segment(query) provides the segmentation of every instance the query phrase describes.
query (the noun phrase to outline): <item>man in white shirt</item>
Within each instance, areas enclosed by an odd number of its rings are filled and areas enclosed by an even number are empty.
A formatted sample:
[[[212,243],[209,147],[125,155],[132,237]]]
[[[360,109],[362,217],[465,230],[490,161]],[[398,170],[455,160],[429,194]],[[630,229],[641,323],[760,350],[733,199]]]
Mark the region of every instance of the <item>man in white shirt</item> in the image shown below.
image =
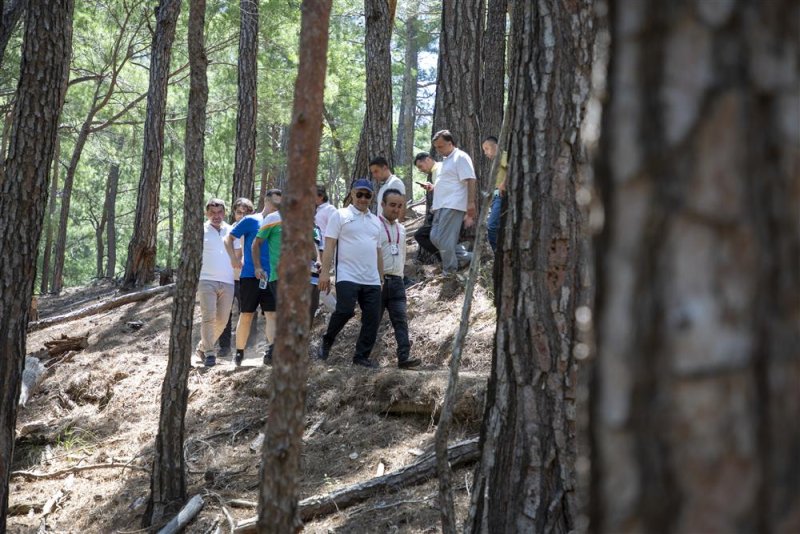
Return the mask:
[[[382,216],[382,200],[386,191],[390,189],[397,189],[402,195],[406,195],[405,185],[402,180],[391,172],[388,162],[383,156],[379,156],[372,159],[369,164],[369,170],[371,175],[380,187],[377,198],[376,205],[376,215]],[[403,206],[399,217],[399,221],[403,221],[405,217],[405,206]]]
[[[433,219],[433,211],[427,210],[423,225],[415,232],[414,237],[420,248],[420,252],[417,258],[420,262],[430,263],[430,256],[441,262],[439,251],[430,239]],[[435,184],[441,164],[440,162],[435,162],[428,152],[421,152],[415,155],[414,164],[417,169],[428,177],[427,182]],[[427,189],[423,182],[416,182],[421,186],[426,189],[426,206],[431,206],[433,197],[432,190]],[[422,254],[423,250],[427,255]]]
[[[471,254],[459,247],[458,243],[462,222],[466,228],[473,225],[476,215],[476,175],[469,155],[455,147],[452,134],[447,130],[442,130],[433,135],[433,146],[443,158],[436,183],[422,185],[426,190],[434,192],[432,209],[434,216],[430,239],[439,250],[442,260],[442,272],[451,273],[468,264],[471,260]]]
[[[212,367],[216,364],[215,344],[226,325],[229,318],[234,295],[234,272],[225,245],[225,239],[231,228],[224,220],[225,214],[225,202],[219,199],[210,199],[206,205],[206,213],[207,221],[204,225],[203,256],[197,291],[201,310],[201,340],[196,350],[203,355],[205,367]]]
[[[409,340],[406,304],[406,293],[403,280],[404,274],[406,251],[406,235],[405,228],[397,220],[405,205],[405,198],[398,189],[387,189],[381,199],[382,215],[378,217],[382,226],[382,230],[380,237],[383,265],[384,280],[381,298],[381,316],[384,310],[388,310],[391,323],[394,330],[397,346],[398,368],[403,369],[409,369],[421,365],[421,360],[410,357],[411,344]]]
[[[329,293],[330,289],[330,272],[332,260],[336,255],[336,308],[331,317],[317,354],[318,359],[326,360],[337,335],[355,313],[355,306],[357,302],[362,312],[360,331],[352,364],[372,368],[379,366],[369,356],[376,340],[381,312],[381,298],[382,262],[380,243],[381,226],[377,217],[368,211],[373,195],[373,188],[370,180],[360,179],[354,182],[351,191],[351,204],[334,212],[328,222],[325,237],[325,244],[319,281],[319,292]]]
[[[315,225],[319,227],[321,232],[322,238],[324,240],[325,233],[330,216],[336,212],[336,208],[330,204],[325,187],[321,185],[317,185],[316,211],[315,214]]]

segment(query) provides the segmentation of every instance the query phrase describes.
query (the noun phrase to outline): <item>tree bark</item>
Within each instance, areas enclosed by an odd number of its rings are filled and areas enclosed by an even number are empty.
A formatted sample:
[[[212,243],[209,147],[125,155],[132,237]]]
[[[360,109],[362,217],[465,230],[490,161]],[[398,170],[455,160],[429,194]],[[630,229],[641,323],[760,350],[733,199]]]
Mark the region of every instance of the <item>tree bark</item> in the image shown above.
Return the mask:
[[[257,120],[257,62],[258,40],[258,0],[240,0],[240,28],[238,74],[238,103],[233,192],[233,200],[242,197],[250,199],[254,197]]]
[[[592,395],[592,528],[598,532],[791,532],[800,530],[800,426],[800,404],[797,393],[800,371],[796,340],[800,339],[800,196],[800,135],[797,100],[800,65],[789,57],[796,53],[799,12],[797,2],[676,2],[668,5],[614,0],[610,10],[612,51],[598,178],[604,204],[605,228],[598,245],[597,356]]]
[[[196,293],[202,260],[202,243],[204,179],[204,143],[208,89],[206,72],[208,63],[204,43],[205,0],[191,0],[187,35],[190,67],[190,84],[185,139],[185,182],[183,235],[180,264],[177,274],[176,291],[173,304],[167,369],[161,392],[161,404],[158,433],[155,440],[151,490],[144,518],[144,526],[159,523],[165,517],[178,511],[187,497],[186,465],[183,453],[185,421],[188,399],[188,374],[191,367],[192,341],[191,337]]]
[[[418,32],[418,22],[419,0],[412,0],[408,7],[408,14],[405,24],[406,29],[405,36],[406,43],[403,81],[396,142],[394,151],[395,161],[395,169],[403,180],[406,190],[409,194],[413,191],[412,170],[416,117],[418,73],[418,55],[419,51]]]
[[[508,0],[488,0],[486,26],[483,37],[481,83],[480,142],[488,136],[499,137],[503,116],[505,85],[506,39],[506,17],[508,10]],[[478,164],[480,176],[487,176],[491,168],[491,161],[482,154],[473,155]],[[486,182],[487,187],[491,188],[494,184]]]
[[[60,171],[60,138],[56,135],[53,162],[52,175],[48,203],[45,233],[45,241],[43,249],[43,256],[40,287],[40,294],[44,294],[48,292],[50,285],[51,259],[54,218],[56,201],[58,194],[58,183]]]
[[[173,266],[174,240],[175,228],[174,219],[175,215],[174,204],[174,163],[172,157],[169,158],[168,199],[167,213],[168,227],[168,242],[166,262],[166,270],[171,271]]]
[[[577,368],[573,353],[576,343],[576,308],[581,289],[580,262],[580,217],[575,196],[579,185],[578,165],[584,158],[579,132],[588,91],[592,64],[593,30],[593,8],[591,0],[566,3],[556,0],[516,3],[513,10],[511,76],[509,110],[510,129],[507,216],[501,242],[497,286],[498,324],[482,434],[482,461],[476,474],[469,525],[473,532],[565,532],[576,529],[576,436],[575,403]]]
[[[352,170],[352,179],[369,176],[368,161],[377,156],[384,156],[393,168],[392,131],[392,85],[390,43],[397,0],[364,0],[366,32],[365,39],[366,63],[366,109],[364,121]]]
[[[0,249],[7,252],[0,255],[0,345],[0,390],[2,396],[0,400],[0,531],[5,531],[8,502],[9,476],[14,447],[17,406],[26,351],[26,328],[35,278],[36,258],[47,199],[47,189],[55,147],[59,117],[65,97],[71,52],[73,0],[33,0],[27,5],[20,72],[12,130],[0,197]]]
[[[481,96],[480,92],[481,74],[481,37],[483,32],[484,0],[442,0],[442,21],[440,37],[437,76],[437,85],[433,121],[433,132],[443,129],[449,129],[455,138],[455,144],[471,156],[473,162],[477,164],[481,153],[480,120]],[[486,190],[486,178],[478,176],[479,193]],[[476,172],[480,169],[476,165]]]
[[[303,428],[310,329],[309,308],[310,252],[314,246],[312,237],[314,200],[316,196],[316,180],[322,124],[322,113],[327,61],[328,34],[331,0],[304,0],[301,9],[300,57],[296,82],[288,151],[289,175],[282,205],[283,221],[282,231],[283,251],[279,265],[278,302],[284,320],[278,321],[272,377],[273,391],[270,414],[262,455],[262,476],[259,494],[259,512],[258,527],[260,532],[288,533],[298,529],[297,500]]]
[[[123,286],[128,289],[142,286],[152,279],[156,258],[157,229],[161,173],[163,164],[164,129],[167,99],[167,88],[172,44],[175,36],[177,18],[180,11],[180,0],[161,0],[158,8],[156,29],[151,50],[151,57],[147,111],[145,120],[141,170],[133,234],[129,244]]]
[[[116,200],[119,182],[120,172],[120,163],[116,161],[111,164],[106,191],[106,195],[103,209],[106,222],[106,235],[107,257],[105,276],[110,279],[114,279],[116,268],[116,227],[115,223],[116,215]],[[121,151],[125,142],[120,138],[118,148]]]

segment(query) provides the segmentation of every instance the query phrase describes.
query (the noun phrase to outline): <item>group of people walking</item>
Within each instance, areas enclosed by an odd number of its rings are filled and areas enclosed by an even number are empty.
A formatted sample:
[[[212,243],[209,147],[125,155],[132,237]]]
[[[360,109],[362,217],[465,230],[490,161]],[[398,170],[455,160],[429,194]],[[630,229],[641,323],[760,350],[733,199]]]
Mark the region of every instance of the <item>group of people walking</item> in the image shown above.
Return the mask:
[[[336,305],[316,352],[318,360],[326,360],[339,333],[353,316],[357,304],[361,311],[361,326],[353,356],[353,364],[369,368],[379,367],[370,357],[384,312],[388,312],[397,344],[397,366],[403,370],[420,366],[421,360],[412,357],[408,328],[404,274],[406,255],[406,231],[403,223],[408,197],[402,180],[393,174],[386,159],[378,155],[370,161],[369,171],[379,188],[376,199],[373,183],[365,178],[353,181],[348,195],[350,204],[338,209],[330,204],[324,186],[317,187],[313,250],[309,250],[310,316],[312,321],[318,305],[320,292],[327,293],[335,286]],[[281,190],[267,190],[262,212],[254,213],[253,203],[243,197],[234,203],[234,226],[225,222],[226,208],[224,200],[212,199],[207,202],[202,264],[198,292],[202,321],[197,354],[206,367],[215,366],[218,355],[229,355],[231,348],[231,311],[234,298],[239,301],[240,313],[236,328],[234,365],[241,366],[255,311],[260,307],[266,319],[265,333],[267,348],[263,356],[263,364],[271,364],[276,325],[277,285],[281,246]],[[441,256],[443,273],[452,273],[470,263],[471,254],[458,244],[461,226],[472,226],[476,216],[476,177],[470,156],[457,148],[449,131],[443,130],[433,135],[433,145],[444,160],[436,163],[428,153],[419,153],[415,159],[416,168],[434,178],[434,182],[418,182],[433,196],[432,221],[415,235],[421,245]],[[369,210],[375,200],[375,213]],[[335,284],[331,281],[332,270],[335,274]],[[220,349],[214,350],[218,340]]]

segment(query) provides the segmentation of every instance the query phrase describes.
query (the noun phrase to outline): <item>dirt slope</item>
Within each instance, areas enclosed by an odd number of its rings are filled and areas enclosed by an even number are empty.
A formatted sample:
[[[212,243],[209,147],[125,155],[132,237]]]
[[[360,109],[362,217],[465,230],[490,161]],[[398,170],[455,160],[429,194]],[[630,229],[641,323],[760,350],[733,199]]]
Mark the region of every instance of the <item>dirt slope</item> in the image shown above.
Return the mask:
[[[159,410],[159,391],[164,374],[168,344],[171,297],[157,297],[149,301],[127,305],[112,311],[29,334],[28,352],[40,349],[45,341],[64,335],[89,334],[89,347],[50,369],[38,392],[19,413],[14,469],[46,474],[77,465],[123,463],[132,466],[97,469],[42,479],[12,476],[9,532],[33,532],[43,524],[52,532],[133,532],[139,529],[149,486],[149,469]],[[395,344],[388,318],[384,320],[373,355],[383,367],[376,372],[350,366],[350,359],[359,327],[358,316],[343,330],[326,365],[311,363],[301,498],[323,493],[374,477],[381,464],[387,473],[413,462],[434,443],[435,421],[431,414],[412,413],[438,404],[446,387],[446,365],[461,311],[463,287],[459,281],[435,276],[433,267],[408,265],[409,274],[420,282],[408,290],[412,355],[425,360],[421,372],[396,370]],[[247,353],[244,367],[236,368],[225,359],[212,369],[195,366],[191,372],[185,448],[189,464],[190,494],[205,494],[207,504],[187,532],[206,532],[217,521],[227,531],[228,527],[219,502],[234,499],[256,500],[260,453],[257,438],[269,415],[271,368],[261,365],[263,340]],[[308,532],[438,532],[439,528],[435,479],[424,484],[381,495],[363,504],[305,524]],[[471,329],[464,352],[464,387],[452,440],[478,434],[484,385],[489,370],[495,316],[485,275],[476,291]],[[42,317],[63,312],[112,295],[116,288],[107,283],[71,291],[62,297],[41,297],[39,306]],[[464,515],[471,468],[457,472],[459,514]],[[313,350],[327,323],[328,314],[322,311],[315,320]],[[228,508],[237,520],[255,515],[254,508]],[[64,495],[46,516],[46,502],[60,491]],[[127,325],[132,321],[142,321],[140,329]]]

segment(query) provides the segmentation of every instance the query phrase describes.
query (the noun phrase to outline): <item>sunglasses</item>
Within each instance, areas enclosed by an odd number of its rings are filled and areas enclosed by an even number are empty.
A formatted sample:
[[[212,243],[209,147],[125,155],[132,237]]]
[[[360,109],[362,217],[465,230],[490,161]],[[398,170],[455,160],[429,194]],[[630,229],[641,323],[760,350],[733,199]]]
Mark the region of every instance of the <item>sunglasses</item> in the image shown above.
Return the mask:
[[[371,192],[367,191],[357,191],[355,194],[356,198],[360,199],[362,198],[371,199],[373,195]]]

